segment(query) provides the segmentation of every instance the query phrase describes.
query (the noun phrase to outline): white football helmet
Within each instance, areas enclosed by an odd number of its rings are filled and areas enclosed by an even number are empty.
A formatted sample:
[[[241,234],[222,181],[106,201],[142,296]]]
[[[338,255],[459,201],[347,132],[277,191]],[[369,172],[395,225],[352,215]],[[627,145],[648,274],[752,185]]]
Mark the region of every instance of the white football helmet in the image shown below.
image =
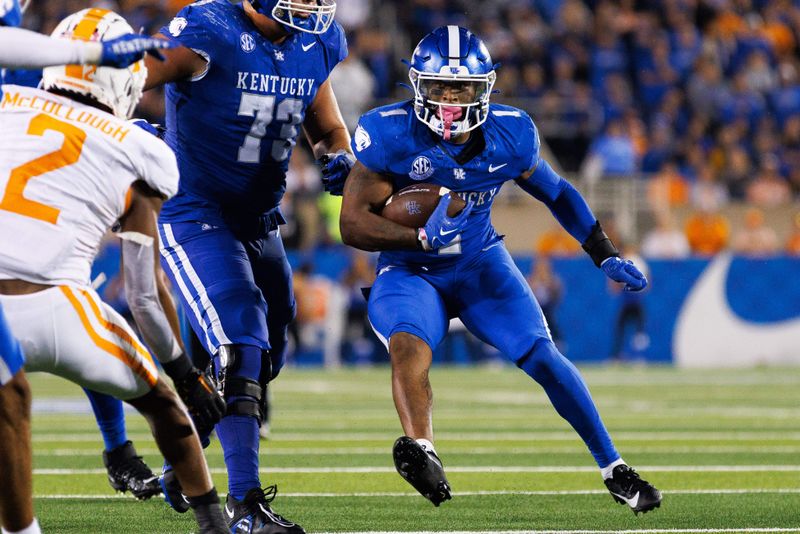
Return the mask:
[[[109,107],[116,116],[125,119],[130,118],[142,95],[147,73],[144,61],[141,60],[126,68],[120,69],[102,66],[84,65],[67,65],[50,67],[43,69],[43,88],[47,90],[55,88],[91,97],[103,105]],[[96,42],[109,40],[127,34],[134,33],[133,28],[119,15],[106,9],[89,8],[70,15],[61,22],[52,33],[52,37]]]

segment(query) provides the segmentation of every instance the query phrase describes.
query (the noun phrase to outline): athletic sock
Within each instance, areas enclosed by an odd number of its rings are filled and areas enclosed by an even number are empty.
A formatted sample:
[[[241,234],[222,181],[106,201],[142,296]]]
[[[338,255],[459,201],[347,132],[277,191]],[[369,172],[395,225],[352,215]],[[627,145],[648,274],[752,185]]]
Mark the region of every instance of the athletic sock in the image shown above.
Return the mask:
[[[34,518],[32,523],[24,529],[17,531],[9,531],[4,528],[0,528],[1,534],[41,534],[41,530],[36,518]]]
[[[428,452],[433,452],[431,453],[436,454],[435,448],[434,448],[433,444],[429,440],[422,438],[414,440]]]
[[[608,465],[600,469],[602,476],[604,480],[612,478],[613,474],[613,470],[616,466],[621,465],[627,465],[621,457]]]
[[[95,415],[96,420],[104,441],[105,450],[110,451],[124,445],[128,440],[126,432],[123,408],[121,401],[113,397],[84,388],[84,390],[90,402]]]
[[[255,417],[244,415],[230,415],[223,418],[217,426],[217,433],[224,452],[224,458],[229,479],[229,493],[238,500],[242,500],[248,490],[261,486],[258,474],[259,463],[258,459],[259,445],[258,421]]]

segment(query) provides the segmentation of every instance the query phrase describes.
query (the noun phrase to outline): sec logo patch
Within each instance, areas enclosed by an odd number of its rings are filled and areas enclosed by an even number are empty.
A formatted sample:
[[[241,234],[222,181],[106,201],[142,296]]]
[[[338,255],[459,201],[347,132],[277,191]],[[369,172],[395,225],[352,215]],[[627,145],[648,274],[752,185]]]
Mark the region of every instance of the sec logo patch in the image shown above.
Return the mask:
[[[434,171],[433,166],[429,158],[425,156],[419,156],[413,161],[411,170],[409,173],[410,177],[415,180],[423,180],[431,176]]]
[[[240,46],[243,51],[248,53],[252,52],[255,48],[255,41],[251,34],[245,32],[240,35]]]

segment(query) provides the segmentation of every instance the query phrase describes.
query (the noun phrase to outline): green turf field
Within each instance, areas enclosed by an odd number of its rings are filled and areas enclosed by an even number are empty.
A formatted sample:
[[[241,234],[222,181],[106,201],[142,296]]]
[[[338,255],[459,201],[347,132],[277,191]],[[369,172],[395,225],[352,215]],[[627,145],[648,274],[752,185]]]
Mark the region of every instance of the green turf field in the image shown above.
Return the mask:
[[[455,498],[436,509],[393,471],[391,444],[401,433],[391,399],[388,368],[328,371],[287,368],[274,385],[274,412],[272,438],[261,446],[262,483],[279,485],[274,508],[312,532],[389,532],[393,531],[474,532],[800,532],[800,369],[760,369],[744,371],[679,371],[668,368],[583,368],[585,376],[623,458],[665,493],[661,509],[637,517],[626,507],[616,505],[606,491],[591,457],[573,431],[555,413],[541,389],[515,368],[477,368],[459,369],[435,368],[431,374],[435,396],[434,419],[437,449],[444,462]],[[159,498],[144,503],[113,493],[106,481],[101,459],[102,441],[80,389],[60,379],[33,373],[35,408],[33,424],[36,509],[46,533],[192,533],[192,517],[173,513]],[[142,419],[132,412],[128,418],[129,435],[151,466],[160,466],[159,455]],[[226,481],[220,447],[214,442],[207,453],[217,487],[224,493]]]

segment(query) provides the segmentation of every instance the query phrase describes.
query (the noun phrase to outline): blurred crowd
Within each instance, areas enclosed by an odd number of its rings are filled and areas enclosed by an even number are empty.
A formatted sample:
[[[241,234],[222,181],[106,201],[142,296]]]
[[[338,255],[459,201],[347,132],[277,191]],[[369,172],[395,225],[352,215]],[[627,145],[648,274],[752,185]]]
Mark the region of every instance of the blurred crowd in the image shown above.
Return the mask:
[[[650,215],[638,233],[639,243],[625,243],[648,258],[679,258],[728,251],[760,256],[786,253],[800,256],[800,214],[793,216],[791,232],[775,232],[764,215],[779,209],[792,214],[792,204],[800,201],[800,0],[338,0],[337,20],[347,29],[350,55],[332,74],[332,83],[347,124],[353,129],[361,113],[378,104],[410,96],[403,59],[408,57],[415,43],[433,27],[455,23],[472,29],[485,41],[499,67],[494,100],[520,106],[533,115],[556,168],[583,184],[615,180],[643,181],[641,199]],[[354,358],[369,358],[374,348],[363,343],[371,339],[359,288],[371,283],[373,256],[348,251],[346,265],[333,276],[318,277],[318,267],[307,262],[317,250],[337,246],[339,199],[322,194],[319,171],[307,148],[300,145],[291,162],[284,212],[290,222],[282,233],[297,259],[299,322],[302,327],[323,322],[329,313],[353,310],[339,329]],[[90,5],[113,8],[146,33],[154,33],[188,2],[184,0],[35,0],[25,17],[25,26],[48,34],[65,15]],[[580,255],[580,246],[556,226],[539,231],[531,252],[538,256]],[[138,115],[155,123],[163,120],[163,94],[150,90],[141,103]],[[560,293],[558,286],[542,289],[541,272],[534,283],[548,299]],[[295,344],[307,344],[319,333],[297,331]],[[321,306],[315,296],[324,293],[326,304]]]

